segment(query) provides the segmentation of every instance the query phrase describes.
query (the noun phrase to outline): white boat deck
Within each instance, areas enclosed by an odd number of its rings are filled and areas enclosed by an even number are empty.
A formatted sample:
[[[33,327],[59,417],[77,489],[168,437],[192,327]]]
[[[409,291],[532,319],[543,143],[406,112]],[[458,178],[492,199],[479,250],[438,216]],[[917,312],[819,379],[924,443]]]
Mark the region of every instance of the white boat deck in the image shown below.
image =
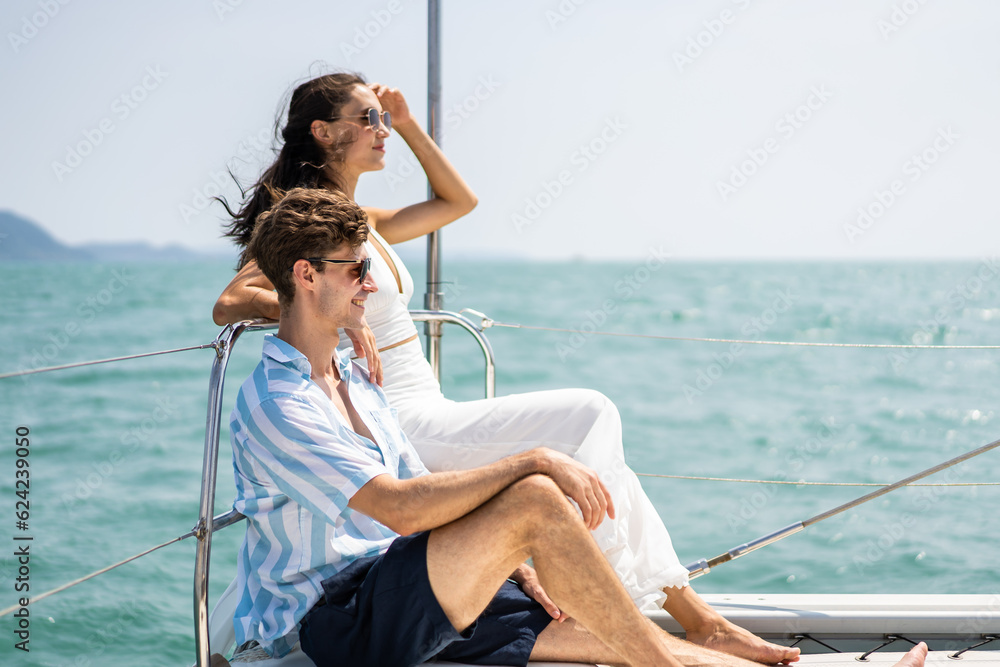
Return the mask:
[[[796,665],[814,667],[834,667],[846,665],[895,665],[903,656],[905,652],[877,653],[870,655],[864,663],[857,662],[858,653],[827,654],[804,654]],[[947,651],[936,651],[930,653],[925,664],[929,667],[951,664],[958,665],[973,665],[980,667],[1000,665],[1000,651],[974,651],[963,654],[960,660],[949,659]],[[249,663],[234,663],[232,665],[251,664],[255,667],[315,667],[311,660],[298,650],[283,660],[272,660]],[[531,662],[529,667],[607,667],[602,665],[575,663]],[[449,663],[425,663],[442,667],[472,667]]]
[[[915,640],[947,636],[975,636],[1000,633],[1000,594],[987,595],[879,594],[868,595],[846,594],[705,594],[703,598],[729,620],[761,636],[778,637],[807,632],[816,636],[869,638],[895,633],[912,634]],[[670,632],[681,632],[680,626],[665,612],[649,614],[660,626]]]
[[[811,667],[834,667],[846,665],[894,665],[903,657],[904,652],[884,653],[879,652],[868,657],[865,662],[857,662],[858,654],[819,654],[803,655],[800,661],[795,665],[807,665]],[[944,665],[965,665],[969,664],[981,667],[987,665],[1000,666],[1000,652],[992,651],[979,651],[963,654],[960,659],[956,660],[948,658],[949,653],[944,651],[936,651],[930,653],[925,663],[926,667],[940,667]]]
[[[834,653],[809,639],[801,640],[803,656],[797,664],[812,667],[858,665],[857,658],[881,644],[886,635],[895,634],[917,641],[927,641],[932,649],[926,665],[1000,665],[1000,641],[984,646],[984,650],[967,651],[958,660],[947,657],[980,641],[983,636],[1000,634],[1000,595],[797,595],[718,594],[702,596],[724,616],[735,623],[776,643],[791,644],[798,635],[807,634],[844,652]],[[231,619],[235,602],[234,590],[227,590],[211,616],[211,644],[214,652],[227,652],[232,649],[234,639]],[[861,664],[894,665],[912,645],[899,640],[884,649],[872,654]],[[297,649],[281,660],[253,661],[254,667],[312,667],[312,661]],[[652,620],[669,632],[680,633],[681,627],[664,611],[648,614]],[[531,667],[596,667],[592,664],[533,662]],[[426,663],[443,666],[456,663]]]

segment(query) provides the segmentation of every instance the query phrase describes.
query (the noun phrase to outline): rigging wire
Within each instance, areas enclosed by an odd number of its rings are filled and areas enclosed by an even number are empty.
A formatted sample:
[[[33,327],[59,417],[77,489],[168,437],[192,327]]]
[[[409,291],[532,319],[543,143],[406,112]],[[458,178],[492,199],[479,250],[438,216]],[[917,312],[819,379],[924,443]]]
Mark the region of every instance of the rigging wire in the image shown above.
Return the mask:
[[[795,642],[789,645],[790,648],[799,644],[802,640],[807,639],[819,644],[830,650],[832,653],[844,653],[841,650],[812,636],[808,633],[802,633],[794,635]]]
[[[699,342],[782,346],[884,349],[930,349],[953,350],[999,350],[1000,345],[934,345],[900,344],[838,343],[756,340],[698,337],[685,337],[600,331],[584,332],[573,329],[498,322],[470,309],[463,309],[463,312],[469,312],[482,317],[481,329],[496,327],[568,333],[584,333],[594,335],[688,342]],[[211,348],[217,349],[218,340],[211,343],[181,348],[103,359],[11,372],[0,374],[0,379],[29,375],[160,355]]]
[[[801,486],[869,487],[886,487],[889,483],[837,482],[816,482],[801,480],[797,481],[787,480],[770,480],[693,476],[647,473],[635,472],[637,476],[656,478],[705,481],[766,484]],[[907,485],[914,487],[965,487],[988,486],[1000,486],[1000,482],[954,482],[952,483],[931,483],[913,484]]]
[[[192,536],[194,533],[192,532],[186,535],[175,538],[111,565],[74,580],[31,598],[32,605],[43,599],[66,590],[77,585],[114,569],[148,554]],[[14,612],[19,608],[19,605],[14,605],[0,611],[0,618]]]
[[[992,634],[983,635],[983,640],[977,643],[971,645],[948,656],[950,658],[956,660],[960,660],[962,654],[994,641],[1000,640],[1000,636]]]
[[[483,328],[498,327],[594,335],[676,341],[745,344],[783,346],[818,347],[853,348],[888,349],[936,349],[959,350],[1000,350],[1000,345],[939,345],[893,344],[839,343],[729,339],[723,338],[681,337],[671,336],[600,331],[584,332],[572,329],[497,322],[486,318],[483,322]]]
[[[834,343],[812,342],[756,340],[692,337],[684,337],[599,331],[585,332],[596,335],[676,341],[786,346],[847,348],[876,349],[931,349],[964,350],[993,350],[1000,349],[1000,345],[939,345],[893,344]],[[637,476],[676,479],[803,486],[884,487],[889,485],[880,483],[816,482],[781,480],[761,480],[656,474],[650,473],[636,473]],[[493,327],[514,328],[569,333],[584,333],[573,329],[498,322],[479,312],[469,309],[463,311],[482,318],[482,329]],[[1000,486],[1000,482],[963,482],[959,483],[940,483],[912,484],[909,486],[926,487],[977,486]]]
[[[26,370],[0,374],[0,379],[5,379],[13,377],[24,376],[41,373],[75,368],[154,356],[216,347],[217,342],[207,344],[132,355],[67,364],[36,369]]]
[[[689,579],[706,574],[713,568],[785,538],[817,523],[867,502],[890,492],[994,449],[1000,446],[1000,440],[996,440],[991,443],[965,453],[889,485],[881,488],[808,519],[793,523],[785,527],[734,548],[711,559],[702,559],[688,565]]]
[[[66,590],[84,582],[111,571],[134,560],[152,553],[167,546],[174,544],[199,534],[201,527],[199,526],[185,534],[172,539],[115,563],[38,595],[31,598],[31,605],[35,604],[41,600]],[[234,524],[246,517],[232,509],[231,511],[213,518],[213,530],[217,530]],[[19,610],[20,605],[14,605],[0,611],[0,618]]]
[[[882,644],[866,652],[854,660],[861,662],[867,662],[869,656],[899,640],[903,640],[915,646],[919,643],[908,638],[898,634],[887,634]]]

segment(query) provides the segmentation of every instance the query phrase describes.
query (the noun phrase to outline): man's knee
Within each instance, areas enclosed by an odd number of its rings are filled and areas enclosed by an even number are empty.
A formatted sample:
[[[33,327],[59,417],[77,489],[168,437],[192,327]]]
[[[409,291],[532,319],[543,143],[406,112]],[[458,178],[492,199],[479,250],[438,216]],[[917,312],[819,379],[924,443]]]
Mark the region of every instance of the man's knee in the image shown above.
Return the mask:
[[[552,478],[544,474],[536,473],[523,478],[511,485],[510,490],[514,493],[521,496],[525,496],[533,498],[538,497],[545,498],[551,496],[560,496],[562,492]]]
[[[549,521],[558,518],[563,514],[575,513],[570,503],[563,492],[551,478],[542,474],[535,474],[527,476],[507,489],[511,502],[515,504],[518,514],[528,521],[536,520]]]

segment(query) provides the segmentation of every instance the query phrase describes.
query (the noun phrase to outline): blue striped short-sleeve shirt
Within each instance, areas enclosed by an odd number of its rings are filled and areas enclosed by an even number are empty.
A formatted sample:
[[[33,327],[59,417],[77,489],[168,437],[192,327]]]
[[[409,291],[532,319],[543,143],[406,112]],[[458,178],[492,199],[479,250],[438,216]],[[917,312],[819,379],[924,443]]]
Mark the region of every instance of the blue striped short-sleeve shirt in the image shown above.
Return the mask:
[[[241,594],[234,619],[237,644],[254,638],[276,658],[288,653],[298,640],[298,623],[322,595],[322,582],[358,558],[384,553],[398,534],[371,518],[347,507],[352,496],[371,479],[384,473],[403,480],[428,473],[401,429],[380,388],[370,383],[364,371],[351,363],[346,352],[338,351],[336,361],[342,380],[347,383],[351,402],[376,441],[357,435],[330,399],[310,377],[311,367],[304,355],[274,335],[265,336],[261,362],[239,390],[230,422],[236,489],[235,509],[248,517],[246,536],[239,552],[237,581]]]

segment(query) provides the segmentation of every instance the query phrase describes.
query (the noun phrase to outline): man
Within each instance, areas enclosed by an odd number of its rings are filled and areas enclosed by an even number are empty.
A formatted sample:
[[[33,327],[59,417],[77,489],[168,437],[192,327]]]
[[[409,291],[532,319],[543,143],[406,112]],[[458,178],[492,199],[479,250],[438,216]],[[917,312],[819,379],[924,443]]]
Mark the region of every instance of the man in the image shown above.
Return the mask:
[[[317,665],[415,665],[432,658],[470,663],[524,665],[528,659],[597,662],[627,665],[748,665],[757,664],[690,644],[662,632],[640,614],[588,532],[615,510],[597,474],[560,453],[540,448],[468,471],[429,474],[399,428],[382,392],[336,350],[338,328],[363,326],[365,299],[376,290],[361,245],[367,235],[366,216],[355,204],[323,190],[295,189],[259,219],[249,250],[278,292],[281,315],[278,333],[265,339],[262,362],[240,390],[231,423],[237,491],[235,507],[249,518],[237,574],[243,592],[234,618],[238,644],[253,639],[275,657],[287,653],[297,640]],[[570,619],[556,624],[543,607],[506,580],[514,571],[549,596]],[[917,647],[905,665],[922,664],[925,648]]]

